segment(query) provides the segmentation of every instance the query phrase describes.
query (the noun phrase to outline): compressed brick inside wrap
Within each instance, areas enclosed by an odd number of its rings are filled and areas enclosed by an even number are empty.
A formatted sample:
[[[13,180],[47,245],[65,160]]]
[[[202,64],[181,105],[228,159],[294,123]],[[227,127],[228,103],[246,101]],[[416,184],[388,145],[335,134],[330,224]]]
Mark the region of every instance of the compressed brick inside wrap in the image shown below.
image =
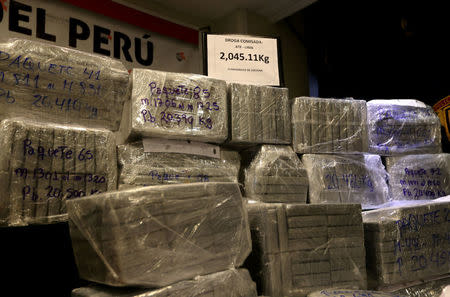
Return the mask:
[[[186,279],[190,279],[196,276],[220,271],[241,265],[251,250],[250,236],[247,217],[238,185],[234,183],[210,183],[181,184],[145,187],[106,193],[68,201],[67,204],[70,230],[76,262],[81,277],[96,282],[116,286],[130,286],[161,287]]]
[[[400,207],[393,207],[365,212],[363,216],[367,254],[368,275],[378,288],[382,288],[431,278],[450,273],[450,240],[449,236],[450,226],[449,221],[450,199],[447,195],[446,200],[437,199],[431,202],[423,201],[411,201]]]
[[[306,171],[302,163],[290,146],[263,145],[245,172],[245,195],[252,199],[264,202],[275,202],[306,203],[308,187],[308,179]]]
[[[145,153],[142,141],[132,143],[118,146],[118,158],[120,170],[119,183],[119,190],[139,186],[183,183],[206,182],[238,182],[238,178],[240,166],[240,157],[238,152],[221,149],[221,157],[217,158],[188,154],[161,152],[157,152]]]
[[[367,154],[361,155],[332,155],[306,154],[301,158],[308,174],[309,184],[309,203],[361,203],[363,209],[368,209],[384,203],[388,200],[389,191],[386,180],[387,174],[379,156]]]
[[[65,124],[77,124],[91,127],[106,128],[114,131],[119,129],[124,103],[127,99],[129,75],[126,69],[120,61],[75,50],[29,40],[9,39],[0,43],[0,120],[5,118],[14,116],[31,118]]]
[[[431,107],[417,100],[372,100],[367,103],[367,115],[369,152],[386,156],[400,154],[441,153],[441,127],[440,120]]]
[[[419,155],[409,155],[394,157],[386,157],[386,169],[389,175],[389,187],[391,191],[391,200],[418,200],[433,199],[445,196],[450,194],[450,154],[423,154]]]
[[[196,277],[192,280],[182,281],[160,289],[155,289],[151,290],[147,289],[116,288],[96,285],[74,289],[71,295],[73,297],[171,297],[171,296],[186,297],[257,297],[256,286],[252,280],[247,270],[243,269],[231,269],[225,271]]]
[[[225,81],[215,79],[200,75],[165,72],[145,69],[133,69],[132,78],[132,87],[131,106],[126,106],[121,131],[122,137],[130,139],[140,137],[160,137],[172,139],[184,139],[218,143],[224,142],[228,135],[227,89]]]
[[[367,115],[366,106],[366,102],[362,100],[344,99],[330,99],[306,97],[300,97],[295,99],[292,107],[293,147],[295,152],[300,153],[325,153],[348,152],[367,152],[367,140],[366,119]]]
[[[115,140],[113,133],[105,129],[96,129],[84,128],[76,126],[49,124],[19,119],[7,119],[0,122],[0,182],[3,187],[0,193],[0,223],[8,225],[25,225],[29,223],[49,223],[67,219],[65,204],[65,200],[116,189],[117,175]]]
[[[327,290],[322,290],[308,294],[307,297],[367,297],[406,297],[410,295],[402,295],[394,293],[383,292],[379,291],[356,290],[338,289],[331,289]]]
[[[245,265],[249,270],[258,287],[258,293],[276,297],[304,296],[313,291],[333,287],[338,287],[354,289],[366,289],[366,280],[364,238],[360,205],[354,204],[329,204],[317,205],[258,203],[247,204],[252,238],[253,250]]]
[[[231,113],[230,136],[229,143],[254,144],[258,143],[277,144],[291,144],[291,116],[290,105],[287,88],[280,88],[265,86],[250,85],[234,83],[228,84],[228,94]]]

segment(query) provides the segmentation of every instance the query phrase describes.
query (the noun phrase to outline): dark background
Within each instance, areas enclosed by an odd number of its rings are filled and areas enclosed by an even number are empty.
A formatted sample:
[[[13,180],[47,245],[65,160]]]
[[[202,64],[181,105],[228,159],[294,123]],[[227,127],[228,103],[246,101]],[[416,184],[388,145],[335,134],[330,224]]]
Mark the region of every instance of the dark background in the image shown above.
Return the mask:
[[[310,77],[318,82],[319,97],[353,97],[357,99],[404,99],[409,98],[421,100],[430,105],[450,94],[449,56],[450,22],[450,11],[443,6],[449,1],[414,1],[378,0],[320,0],[287,19],[304,43],[307,49]]]
[[[79,279],[72,248],[69,233],[69,228],[67,223],[59,223],[52,225],[0,228],[0,262],[2,274],[0,281],[1,287],[0,292],[0,296],[13,296],[17,297],[28,296],[62,297],[69,296],[72,288],[81,286],[87,283]]]

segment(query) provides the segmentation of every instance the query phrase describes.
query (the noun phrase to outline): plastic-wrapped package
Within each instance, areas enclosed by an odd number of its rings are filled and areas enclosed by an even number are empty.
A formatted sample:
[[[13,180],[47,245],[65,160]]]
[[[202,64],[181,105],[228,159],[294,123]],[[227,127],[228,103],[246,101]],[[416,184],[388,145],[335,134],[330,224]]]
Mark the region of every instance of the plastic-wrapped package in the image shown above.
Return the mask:
[[[360,204],[337,204],[319,205],[297,204],[251,203],[247,205],[253,244],[253,249],[245,265],[249,270],[258,287],[258,293],[276,297],[305,296],[311,292],[332,287],[339,287],[353,289],[366,289],[366,278],[364,236]]]
[[[102,286],[93,286],[78,288],[72,291],[72,297],[172,297],[170,296],[184,297],[257,297],[255,284],[252,280],[247,270],[243,269],[232,269],[207,275],[199,276],[192,280],[182,281],[166,287],[156,290],[121,288],[117,288]]]
[[[401,154],[441,153],[441,127],[440,120],[431,107],[417,100],[405,100],[372,100],[367,103],[367,116],[369,152],[385,156]]]
[[[323,290],[315,292],[308,294],[308,296],[306,297],[407,297],[410,295],[402,295],[394,293],[383,292],[377,291],[357,290],[337,289],[336,289],[332,289],[328,290]]]
[[[310,203],[361,203],[363,209],[368,209],[384,203],[388,200],[389,190],[387,184],[387,174],[379,156],[367,154],[361,155],[330,155],[306,154],[301,158],[308,174],[309,184],[309,197]]]
[[[229,83],[228,88],[229,104],[231,108],[231,124],[230,143],[243,144],[291,144],[291,110],[287,88],[280,88],[265,86],[250,85],[234,83]]]
[[[0,121],[0,181],[2,188],[0,195],[0,225],[23,225],[39,223],[49,223],[67,220],[65,200],[116,189],[117,179],[117,161],[114,134],[107,129],[93,129],[74,126],[43,123],[15,118]]]
[[[415,285],[395,291],[395,293],[404,294],[410,297],[447,297],[449,296],[444,294],[444,290],[446,290],[448,295],[448,288],[447,290],[446,287],[450,286],[450,277],[443,278],[434,280],[427,282],[422,282],[419,284]]]
[[[449,238],[450,230],[450,220],[448,220],[450,208],[450,200],[441,198],[430,202],[424,201],[418,203],[414,201],[406,201],[405,206],[388,208],[364,212],[363,216],[368,264],[368,275],[377,288],[383,288],[405,283],[427,279],[450,273],[450,242]]]
[[[238,178],[240,166],[240,157],[238,152],[221,149],[221,159],[217,158],[188,154],[162,152],[158,153],[152,152],[144,152],[142,141],[132,143],[118,146],[118,158],[120,171],[119,178],[119,190],[139,186],[182,183],[205,182],[238,182]]]
[[[241,266],[251,249],[250,233],[247,216],[238,185],[234,183],[201,183],[155,186],[138,188],[106,193],[67,201],[70,230],[76,263],[81,277],[88,280],[114,286],[130,286],[161,287],[197,276]]]
[[[306,203],[308,187],[308,179],[306,171],[302,163],[290,146],[263,145],[245,172],[245,196],[255,200],[266,202]]]
[[[120,61],[71,49],[34,41],[15,39],[0,41],[0,119],[17,116],[38,119],[56,123],[75,124],[89,127],[106,128],[114,131],[119,129],[124,103],[128,98],[129,78],[128,72]]]
[[[293,144],[294,151],[298,153],[336,153],[367,152],[366,107],[366,102],[362,100],[346,99],[330,99],[306,97],[295,98],[292,108]]]
[[[221,143],[227,139],[228,131],[227,90],[225,81],[215,79],[200,75],[165,72],[146,69],[133,69],[132,76],[132,93],[130,105],[125,105],[121,131],[121,137],[128,140],[141,137],[159,137],[171,139],[180,139],[195,140],[207,142]]]
[[[433,199],[445,196],[450,194],[450,154],[443,154],[433,154],[411,155],[392,157],[386,157],[386,169],[389,175],[389,187],[391,191],[391,200],[418,200]]]

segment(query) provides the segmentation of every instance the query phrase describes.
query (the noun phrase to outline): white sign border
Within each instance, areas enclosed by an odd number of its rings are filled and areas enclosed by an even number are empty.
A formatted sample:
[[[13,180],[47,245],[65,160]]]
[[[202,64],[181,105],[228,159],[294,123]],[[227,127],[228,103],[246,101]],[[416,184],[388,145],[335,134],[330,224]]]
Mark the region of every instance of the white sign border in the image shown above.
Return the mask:
[[[266,36],[239,34],[224,34],[209,32],[202,32],[202,46],[203,70],[203,74],[215,78],[222,79],[228,82],[235,82],[245,84],[250,84],[265,85],[277,87],[284,87],[285,85],[283,67],[282,59],[281,42],[280,37],[272,36]],[[278,84],[262,83],[257,83],[245,81],[230,80],[224,77],[219,77],[211,76],[211,73],[209,71],[208,50],[208,36],[220,36],[228,38],[237,38],[260,39],[271,39],[276,40],[276,54],[278,74]]]

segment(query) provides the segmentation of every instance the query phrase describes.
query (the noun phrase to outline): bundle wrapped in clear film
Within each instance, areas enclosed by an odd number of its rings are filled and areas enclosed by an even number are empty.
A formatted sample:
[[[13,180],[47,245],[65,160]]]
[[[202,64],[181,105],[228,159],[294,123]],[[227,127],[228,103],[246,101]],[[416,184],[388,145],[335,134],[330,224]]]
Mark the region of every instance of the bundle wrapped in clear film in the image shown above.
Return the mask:
[[[389,175],[389,187],[391,191],[391,200],[420,200],[433,199],[445,196],[450,194],[450,154],[432,154],[408,155],[393,157],[386,157],[386,169]]]
[[[251,250],[251,245],[247,214],[244,208],[238,184],[234,183],[210,183],[181,184],[145,187],[106,193],[68,201],[67,205],[70,230],[76,263],[81,277],[88,280],[114,286],[128,286],[161,287],[183,280],[240,266]]]
[[[117,179],[117,164],[115,141],[113,133],[105,129],[92,129],[75,126],[51,124],[15,118],[0,121],[0,183],[2,187],[0,194],[0,225],[23,225],[39,223],[49,223],[67,220],[65,201],[84,196],[116,189]]]
[[[305,296],[311,292],[323,289],[335,287],[353,289],[366,289],[366,278],[364,236],[360,205],[354,204],[305,205],[299,204],[270,204],[249,202],[247,206],[252,237],[253,250],[245,265],[249,270],[258,287],[258,293],[274,297]]]
[[[8,39],[0,42],[0,119],[11,117],[19,117],[34,118],[51,122],[69,124],[74,124],[91,127],[106,128],[114,131],[119,129],[124,103],[128,98],[128,88],[129,76],[127,70],[120,61],[105,57],[35,41],[15,39]]]
[[[394,293],[403,294],[409,297],[448,297],[450,292],[450,277],[447,277],[425,282],[422,281],[417,284],[404,288],[395,291]]]
[[[362,100],[344,99],[330,99],[306,97],[295,98],[292,108],[293,144],[294,151],[298,153],[340,153],[367,152],[367,140],[366,119],[367,115],[366,106],[366,102]]]
[[[403,99],[401,100],[372,100],[367,103],[367,112],[369,152],[386,156],[404,154],[441,153],[441,127],[440,120],[431,107],[417,100],[411,100]]]
[[[122,121],[121,134],[123,139],[130,139],[142,137],[158,137],[172,139],[183,139],[217,143],[221,143],[226,140],[228,133],[227,90],[225,81],[215,79],[200,75],[165,72],[146,69],[133,69],[132,76],[132,92],[130,106],[126,105],[124,111],[124,117]]]
[[[153,152],[144,152],[142,141],[132,143],[118,146],[118,158],[120,170],[119,181],[119,190],[139,186],[183,183],[206,182],[238,182],[238,178],[240,166],[240,157],[238,152],[222,149],[220,151],[220,158],[188,154],[161,152],[157,153]]]
[[[191,280],[182,281],[160,289],[152,289],[154,290],[145,289],[115,288],[103,286],[93,286],[77,288],[72,291],[71,297],[169,297],[173,296],[182,297],[198,297],[202,296],[215,297],[257,297],[255,284],[252,280],[247,270],[243,269],[232,269],[203,276],[198,276]]]
[[[231,124],[230,143],[243,144],[257,144],[261,143],[270,144],[291,144],[291,110],[287,88],[280,88],[265,86],[261,86],[232,83],[228,85],[229,103],[231,107]]]
[[[254,200],[258,200],[264,202],[275,202],[306,203],[308,187],[308,179],[305,167],[290,146],[263,145],[245,172],[245,196]]]
[[[302,158],[303,163],[308,173],[309,185],[309,199],[310,203],[361,203],[363,209],[368,209],[384,203],[388,200],[389,194],[389,190],[387,184],[387,174],[379,156],[367,154],[361,155],[331,155],[305,154]]]
[[[358,290],[338,289],[330,289],[328,290],[322,290],[311,293],[306,296],[309,297],[409,297],[409,295],[402,295],[394,293],[383,292],[379,291]]]
[[[430,201],[406,201],[403,207],[393,207],[365,212],[363,216],[368,264],[368,276],[377,288],[382,288],[417,281],[429,279],[450,273],[450,242],[449,238],[450,224],[448,219],[450,208],[450,196]]]

